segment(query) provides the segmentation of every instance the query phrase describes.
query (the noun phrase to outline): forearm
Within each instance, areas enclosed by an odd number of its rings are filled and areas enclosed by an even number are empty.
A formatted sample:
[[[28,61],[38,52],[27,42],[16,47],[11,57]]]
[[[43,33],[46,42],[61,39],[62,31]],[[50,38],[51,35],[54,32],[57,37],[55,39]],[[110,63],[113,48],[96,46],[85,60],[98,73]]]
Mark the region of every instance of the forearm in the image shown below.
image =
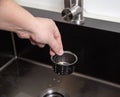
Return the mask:
[[[0,0],[0,29],[7,30],[11,30],[15,31],[22,28],[28,30],[28,31],[30,30],[32,31],[35,27],[36,22],[36,18],[35,18],[28,12],[23,8],[18,5],[12,0]]]

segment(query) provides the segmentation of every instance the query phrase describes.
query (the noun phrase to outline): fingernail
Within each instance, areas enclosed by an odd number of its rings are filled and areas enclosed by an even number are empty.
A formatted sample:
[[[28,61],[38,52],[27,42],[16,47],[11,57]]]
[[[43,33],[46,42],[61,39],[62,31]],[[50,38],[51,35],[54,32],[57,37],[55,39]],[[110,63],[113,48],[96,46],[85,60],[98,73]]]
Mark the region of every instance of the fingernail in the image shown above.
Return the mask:
[[[63,50],[61,50],[58,52],[60,56],[61,55],[63,54]]]

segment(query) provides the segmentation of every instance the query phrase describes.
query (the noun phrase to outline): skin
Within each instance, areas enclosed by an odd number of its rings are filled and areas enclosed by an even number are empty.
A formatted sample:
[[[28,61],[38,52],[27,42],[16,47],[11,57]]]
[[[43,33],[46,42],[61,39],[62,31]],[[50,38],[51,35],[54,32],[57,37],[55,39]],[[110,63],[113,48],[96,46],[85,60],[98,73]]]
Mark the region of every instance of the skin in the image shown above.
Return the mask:
[[[29,39],[32,44],[35,45],[40,46],[38,47],[43,48],[46,44],[49,45],[50,49],[50,55],[52,56],[56,54],[61,55],[63,54],[63,47],[60,33],[54,21],[50,19],[47,18],[35,17],[30,13],[26,10],[20,6],[13,0],[0,0],[0,29],[3,30],[11,31],[17,34],[18,36],[19,37],[23,39]]]

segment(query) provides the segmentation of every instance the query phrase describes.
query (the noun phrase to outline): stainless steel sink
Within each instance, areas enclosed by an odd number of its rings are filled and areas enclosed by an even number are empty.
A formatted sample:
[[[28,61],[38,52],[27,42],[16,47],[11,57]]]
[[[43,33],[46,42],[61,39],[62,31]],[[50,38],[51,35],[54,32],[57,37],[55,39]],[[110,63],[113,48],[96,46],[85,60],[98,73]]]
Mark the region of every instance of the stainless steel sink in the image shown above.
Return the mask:
[[[12,63],[7,67],[0,72],[0,97],[120,97],[120,86],[116,84],[115,84],[105,81],[91,77],[87,76],[77,73],[72,73],[74,74],[64,76],[58,75],[55,73],[53,71],[50,65],[45,64],[29,60],[30,59],[20,58],[18,59]]]

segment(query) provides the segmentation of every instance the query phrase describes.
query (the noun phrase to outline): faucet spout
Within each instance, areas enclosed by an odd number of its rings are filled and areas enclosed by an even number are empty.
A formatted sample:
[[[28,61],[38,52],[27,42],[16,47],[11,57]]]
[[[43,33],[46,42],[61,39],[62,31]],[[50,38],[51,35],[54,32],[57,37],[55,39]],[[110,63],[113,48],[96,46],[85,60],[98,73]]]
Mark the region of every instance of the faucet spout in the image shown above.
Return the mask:
[[[67,21],[72,22],[76,24],[82,24],[84,22],[83,11],[83,0],[64,0],[64,3],[65,9],[63,9],[62,14],[63,19]]]

